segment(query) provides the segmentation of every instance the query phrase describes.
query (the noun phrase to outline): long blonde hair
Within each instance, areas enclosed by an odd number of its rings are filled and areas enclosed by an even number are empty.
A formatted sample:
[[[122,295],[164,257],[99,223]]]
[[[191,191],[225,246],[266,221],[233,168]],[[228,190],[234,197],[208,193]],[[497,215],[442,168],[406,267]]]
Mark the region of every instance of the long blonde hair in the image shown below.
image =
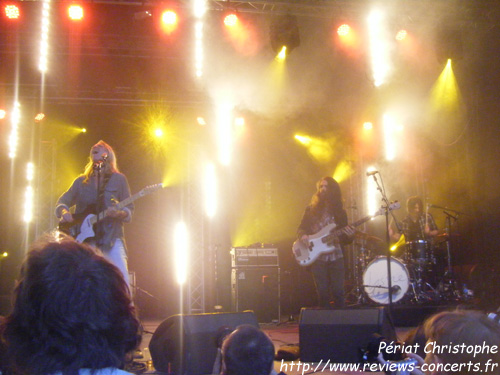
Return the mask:
[[[119,172],[115,153],[112,147],[108,144],[102,140],[98,141],[90,150],[89,160],[85,167],[83,175],[85,176],[84,183],[88,183],[89,179],[92,175],[94,171],[94,163],[92,157],[92,150],[100,145],[106,149],[108,156],[104,165],[104,173],[109,174]]]

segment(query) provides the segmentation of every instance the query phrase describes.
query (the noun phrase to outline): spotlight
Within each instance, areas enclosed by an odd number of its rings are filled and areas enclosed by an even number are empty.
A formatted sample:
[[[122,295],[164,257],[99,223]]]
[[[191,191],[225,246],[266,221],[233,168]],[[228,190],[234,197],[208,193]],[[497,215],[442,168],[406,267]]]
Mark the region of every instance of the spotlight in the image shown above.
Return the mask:
[[[165,33],[169,34],[173,32],[177,27],[178,23],[178,17],[176,12],[170,9],[166,10],[164,10],[161,15],[161,28]]]
[[[84,10],[82,6],[81,5],[73,4],[68,7],[68,17],[73,21],[79,21],[83,20],[84,16]]]
[[[43,113],[39,113],[35,116],[34,120],[37,124],[38,123],[42,122],[45,118],[45,114]]]
[[[349,33],[351,28],[350,27],[348,24],[343,24],[339,26],[337,30],[337,34],[340,36],[347,36]]]
[[[407,35],[407,31],[403,29],[397,32],[395,39],[399,41],[402,41],[406,39]]]
[[[224,24],[228,27],[232,27],[236,25],[238,21],[238,17],[233,13],[226,15],[224,19]]]
[[[279,52],[285,47],[288,54],[292,52],[292,50],[300,45],[300,39],[299,30],[296,17],[291,15],[287,15],[283,16],[278,16],[274,18],[271,22],[270,31],[270,39],[271,45],[275,53]]]
[[[13,4],[8,4],[4,6],[4,13],[7,18],[11,20],[16,20],[20,18],[20,10],[18,6]]]
[[[5,118],[7,113],[6,112],[4,109],[0,109],[0,120]]]

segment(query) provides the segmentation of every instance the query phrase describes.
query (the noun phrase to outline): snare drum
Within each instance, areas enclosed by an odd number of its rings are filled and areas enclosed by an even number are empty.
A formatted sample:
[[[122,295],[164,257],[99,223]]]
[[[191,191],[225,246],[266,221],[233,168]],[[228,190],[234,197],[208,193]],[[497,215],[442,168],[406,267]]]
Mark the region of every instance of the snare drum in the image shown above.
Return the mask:
[[[432,259],[431,248],[429,241],[419,240],[415,241],[411,241],[406,243],[405,255],[405,259],[407,263],[412,262],[416,262],[420,264],[430,263]]]
[[[383,256],[378,256],[370,263],[364,272],[363,277],[363,287],[368,297],[374,302],[382,304],[389,304],[388,281],[388,276],[387,257]],[[397,258],[391,258],[390,262],[392,292],[392,301],[396,302],[402,299],[408,291],[410,285],[409,274],[405,265],[402,261]]]

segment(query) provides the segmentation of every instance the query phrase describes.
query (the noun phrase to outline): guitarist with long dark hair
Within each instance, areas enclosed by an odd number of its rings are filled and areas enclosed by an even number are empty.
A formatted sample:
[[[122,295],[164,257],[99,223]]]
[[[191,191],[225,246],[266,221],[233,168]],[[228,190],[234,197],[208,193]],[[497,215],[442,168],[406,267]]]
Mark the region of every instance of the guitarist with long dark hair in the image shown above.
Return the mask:
[[[76,178],[68,190],[61,195],[57,202],[55,212],[60,221],[60,227],[70,227],[70,234],[74,236],[80,235],[82,239],[100,248],[106,258],[119,268],[130,289],[127,261],[127,254],[124,234],[123,223],[131,220],[133,209],[133,203],[120,209],[116,209],[116,203],[130,197],[130,190],[127,179],[119,170],[117,165],[116,156],[111,146],[101,140],[90,149],[89,161],[86,166],[83,174]],[[89,214],[104,213],[97,216],[95,227],[85,228],[85,219]],[[86,234],[80,232],[89,229],[92,237],[88,238]],[[74,213],[69,212],[74,206]]]
[[[319,306],[323,308],[331,308],[331,300],[333,299],[335,309],[345,307],[344,278],[345,272],[342,245],[352,242],[355,232],[353,228],[348,225],[347,214],[343,206],[341,191],[340,187],[337,181],[331,177],[324,177],[316,183],[317,189],[303,215],[301,223],[297,231],[298,239],[307,243],[310,235],[315,234],[328,225],[334,223],[337,228],[345,227],[342,235],[333,239],[336,241],[331,252],[321,255],[310,267],[313,275],[317,293]]]

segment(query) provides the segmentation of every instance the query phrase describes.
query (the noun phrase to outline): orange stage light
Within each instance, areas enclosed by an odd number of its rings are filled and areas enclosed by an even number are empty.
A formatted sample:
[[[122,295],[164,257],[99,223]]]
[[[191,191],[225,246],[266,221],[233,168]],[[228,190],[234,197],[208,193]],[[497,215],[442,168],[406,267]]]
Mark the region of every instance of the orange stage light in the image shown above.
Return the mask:
[[[7,18],[12,20],[16,20],[20,18],[20,10],[18,6],[13,4],[8,4],[4,6],[4,13]]]
[[[170,9],[162,12],[161,17],[161,26],[162,30],[168,34],[172,33],[177,27],[178,25],[178,17],[176,12]]]
[[[83,20],[84,16],[84,10],[82,6],[81,5],[73,4],[68,7],[68,18],[74,21],[79,21]]]

